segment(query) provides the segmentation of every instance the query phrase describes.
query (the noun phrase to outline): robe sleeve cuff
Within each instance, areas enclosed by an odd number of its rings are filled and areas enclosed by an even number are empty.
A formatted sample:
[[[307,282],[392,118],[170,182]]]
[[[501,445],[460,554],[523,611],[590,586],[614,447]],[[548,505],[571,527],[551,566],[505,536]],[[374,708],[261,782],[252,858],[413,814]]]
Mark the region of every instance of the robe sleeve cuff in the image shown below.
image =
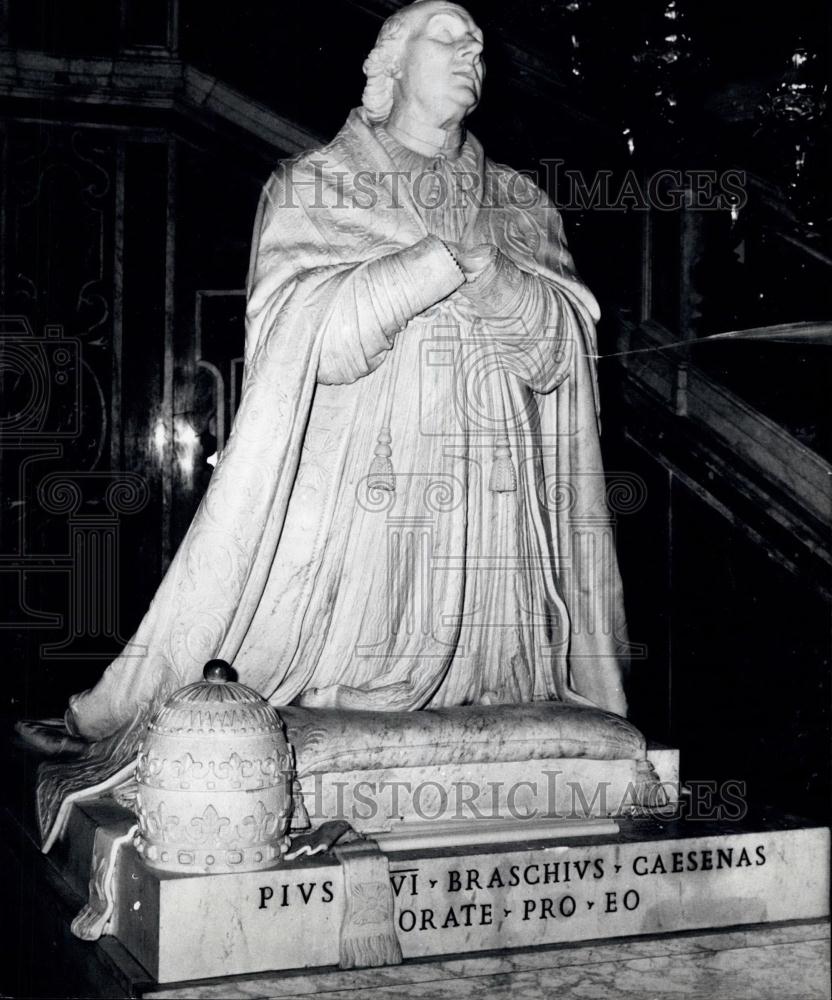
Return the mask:
[[[452,293],[464,283],[464,275],[446,245],[436,236],[427,236],[412,246],[380,257],[359,266],[353,280],[351,300],[355,311],[349,321],[336,324],[337,330],[328,330],[318,367],[318,381],[327,384],[349,383],[375,369],[390,349],[396,336],[412,319]]]
[[[399,252],[396,256],[404,275],[402,291],[407,301],[406,311],[408,320],[446,297],[465,283],[465,277],[454,256],[442,240],[430,234],[411,247]]]
[[[360,337],[365,363],[364,368],[371,370],[379,364],[383,355],[391,348],[396,335],[415,317],[452,293],[465,282],[464,275],[451,252],[441,240],[434,236],[427,236],[412,246],[377,259],[370,264],[367,275],[369,296],[374,305],[376,322],[362,325]]]

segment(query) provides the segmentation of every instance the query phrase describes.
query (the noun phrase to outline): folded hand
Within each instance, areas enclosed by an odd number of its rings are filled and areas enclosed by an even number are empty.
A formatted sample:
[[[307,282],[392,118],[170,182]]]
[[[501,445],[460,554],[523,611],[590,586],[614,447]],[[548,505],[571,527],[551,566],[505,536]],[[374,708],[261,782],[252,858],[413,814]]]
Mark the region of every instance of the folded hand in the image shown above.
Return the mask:
[[[472,281],[479,277],[486,268],[495,261],[498,250],[493,244],[480,244],[473,246],[467,246],[457,243],[447,242],[448,247],[454,256],[465,275],[466,281]]]

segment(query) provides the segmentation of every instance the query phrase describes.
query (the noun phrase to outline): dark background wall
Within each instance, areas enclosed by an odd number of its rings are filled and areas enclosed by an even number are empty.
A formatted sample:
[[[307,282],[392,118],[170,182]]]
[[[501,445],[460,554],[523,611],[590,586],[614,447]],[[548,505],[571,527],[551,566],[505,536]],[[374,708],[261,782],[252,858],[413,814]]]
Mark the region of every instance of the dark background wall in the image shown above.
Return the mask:
[[[266,167],[245,164],[206,135],[198,145],[173,129],[91,126],[84,122],[9,121],[4,131],[5,312],[16,346],[6,343],[3,396],[8,428],[2,459],[4,490],[3,553],[20,561],[2,573],[7,648],[16,664],[13,699],[38,713],[55,712],[71,690],[90,683],[135,628],[207,482],[210,470],[204,459],[216,449],[216,383],[230,389],[233,359],[242,356],[242,296],[253,216]],[[119,562],[104,583],[108,553],[95,548],[96,530],[109,521]],[[73,556],[73,538],[83,547],[83,568]],[[66,367],[57,363],[65,353],[72,357]],[[120,483],[126,497],[111,493]]]

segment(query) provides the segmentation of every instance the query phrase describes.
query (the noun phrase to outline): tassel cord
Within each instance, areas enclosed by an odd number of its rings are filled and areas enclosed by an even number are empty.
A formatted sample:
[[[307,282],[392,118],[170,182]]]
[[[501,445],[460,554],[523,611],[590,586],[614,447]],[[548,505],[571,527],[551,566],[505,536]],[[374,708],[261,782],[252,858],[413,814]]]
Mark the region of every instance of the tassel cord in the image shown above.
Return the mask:
[[[371,462],[368,477],[368,489],[379,489],[395,493],[395,473],[392,461],[392,437],[391,428],[393,401],[401,363],[401,349],[398,343],[399,337],[410,321],[403,310],[398,318],[402,325],[391,346],[392,357],[388,359],[387,365],[391,365],[392,369],[386,388],[382,424],[379,431],[374,449],[374,456]],[[400,287],[405,287],[405,277],[400,262],[391,260],[391,264],[399,269]]]
[[[494,437],[493,458],[489,483],[489,491],[497,493],[517,492],[517,476],[515,467],[512,457],[511,445],[508,430],[508,408],[505,395],[504,376],[502,368],[497,371],[498,389],[497,395],[502,414],[503,433]]]

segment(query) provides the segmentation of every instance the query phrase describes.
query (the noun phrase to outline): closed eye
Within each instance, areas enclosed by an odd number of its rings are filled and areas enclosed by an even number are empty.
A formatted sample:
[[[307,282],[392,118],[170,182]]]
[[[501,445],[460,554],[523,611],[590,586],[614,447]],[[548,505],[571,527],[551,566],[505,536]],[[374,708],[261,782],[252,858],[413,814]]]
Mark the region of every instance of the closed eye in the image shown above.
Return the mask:
[[[446,43],[453,43],[462,38],[467,32],[466,25],[455,15],[441,13],[434,16],[431,20],[429,27],[431,37]]]
[[[431,32],[431,36],[433,40],[441,42],[444,44],[453,44],[458,41],[459,36],[454,34],[449,28],[443,28]]]

